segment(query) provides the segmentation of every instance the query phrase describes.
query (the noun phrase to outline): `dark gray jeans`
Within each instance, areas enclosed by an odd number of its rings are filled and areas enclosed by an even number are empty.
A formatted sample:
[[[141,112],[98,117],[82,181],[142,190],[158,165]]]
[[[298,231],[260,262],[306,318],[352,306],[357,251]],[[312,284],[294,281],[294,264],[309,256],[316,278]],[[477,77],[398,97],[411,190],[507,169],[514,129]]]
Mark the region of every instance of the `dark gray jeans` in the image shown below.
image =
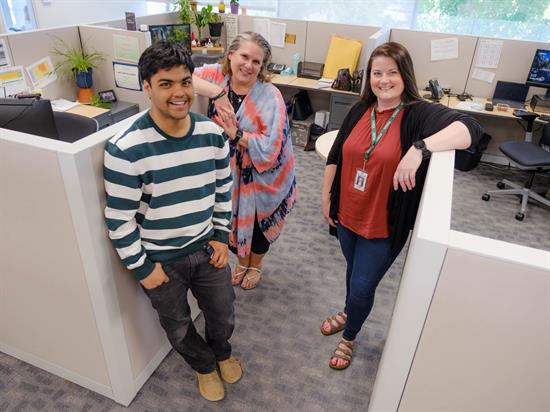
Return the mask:
[[[213,249],[207,244],[204,248],[171,263],[162,265],[164,270],[170,281],[154,289],[144,289],[159,317],[161,325],[174,349],[179,353],[194,370],[200,373],[209,373],[216,369],[216,362],[228,359],[231,354],[231,346],[229,340],[234,328],[234,306],[235,295],[231,282],[231,273],[229,267],[218,269],[208,263]],[[190,309],[187,299],[187,293],[189,288],[195,297],[205,319],[205,340],[198,334],[191,319]]]

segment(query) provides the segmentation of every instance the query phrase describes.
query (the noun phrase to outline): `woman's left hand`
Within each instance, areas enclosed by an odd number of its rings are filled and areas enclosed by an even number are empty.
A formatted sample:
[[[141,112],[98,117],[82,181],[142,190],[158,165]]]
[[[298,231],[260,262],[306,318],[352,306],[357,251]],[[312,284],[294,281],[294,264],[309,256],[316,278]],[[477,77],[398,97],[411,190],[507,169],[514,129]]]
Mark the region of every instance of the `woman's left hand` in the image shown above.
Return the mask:
[[[393,184],[394,190],[398,190],[399,186],[401,187],[403,191],[412,190],[415,186],[415,178],[416,172],[422,161],[422,152],[413,146],[411,146],[405,155],[401,160],[398,165],[393,177]]]
[[[228,135],[232,141],[235,137],[237,129],[237,125],[236,118],[232,115],[227,115],[223,113],[218,113],[212,118],[219,126],[223,128],[224,132]]]

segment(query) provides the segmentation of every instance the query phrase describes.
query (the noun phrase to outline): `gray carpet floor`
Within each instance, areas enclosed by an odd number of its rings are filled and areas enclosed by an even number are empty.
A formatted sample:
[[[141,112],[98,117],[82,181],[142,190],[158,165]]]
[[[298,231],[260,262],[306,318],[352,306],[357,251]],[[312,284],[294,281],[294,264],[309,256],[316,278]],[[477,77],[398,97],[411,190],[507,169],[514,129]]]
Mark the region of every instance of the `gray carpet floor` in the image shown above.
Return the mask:
[[[172,351],[142,388],[128,409],[134,411],[366,411],[392,313],[406,251],[400,255],[378,288],[374,310],[357,338],[352,365],[346,371],[334,371],[328,367],[328,360],[340,336],[323,337],[319,331],[320,322],[327,316],[342,309],[345,290],[343,280],[345,265],[337,241],[328,235],[326,225],[321,215],[320,196],[324,164],[315,153],[296,150],[299,203],[289,218],[284,232],[265,260],[264,275],[260,287],[251,291],[236,290],[236,327],[232,340],[235,356],[242,360],[245,373],[241,381],[233,385],[226,385],[226,399],[218,404],[202,400],[198,394],[194,373],[177,354]],[[452,224],[454,229],[537,245],[545,242],[548,251],[548,220],[550,210],[533,206],[524,222],[515,221],[514,200],[510,206],[496,199],[487,203],[479,199],[486,189],[493,188],[500,171],[483,165],[469,173],[456,172],[456,180]],[[127,410],[108,399],[0,352],[0,411],[121,411]],[[200,316],[196,323],[200,331],[204,327]]]

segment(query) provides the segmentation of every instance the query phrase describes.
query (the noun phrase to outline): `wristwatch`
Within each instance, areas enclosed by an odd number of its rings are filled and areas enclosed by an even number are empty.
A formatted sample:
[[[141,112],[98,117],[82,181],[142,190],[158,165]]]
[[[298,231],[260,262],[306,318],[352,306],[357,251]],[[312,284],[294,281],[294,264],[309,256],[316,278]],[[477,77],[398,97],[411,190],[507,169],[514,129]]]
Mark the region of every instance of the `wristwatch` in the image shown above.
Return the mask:
[[[418,140],[414,142],[413,145],[416,149],[421,150],[422,154],[422,159],[424,160],[430,158],[432,152],[427,148],[425,143],[424,140]]]
[[[242,130],[238,128],[235,134],[234,140],[233,138],[231,141],[231,143],[234,145],[236,145],[243,136],[243,132]]]

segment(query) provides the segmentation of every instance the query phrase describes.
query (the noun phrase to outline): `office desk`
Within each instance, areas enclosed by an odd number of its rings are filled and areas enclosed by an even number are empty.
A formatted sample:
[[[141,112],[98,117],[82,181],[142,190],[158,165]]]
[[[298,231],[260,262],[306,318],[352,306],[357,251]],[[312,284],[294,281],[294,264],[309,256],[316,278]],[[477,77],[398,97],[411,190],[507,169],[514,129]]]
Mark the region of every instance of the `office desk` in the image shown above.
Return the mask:
[[[326,161],[329,153],[333,145],[338,132],[338,130],[334,130],[326,133],[318,137],[315,143],[315,149],[317,153],[322,159]]]
[[[66,112],[93,118],[99,123],[99,130],[114,124],[131,116],[139,112],[139,106],[138,104],[121,101],[113,102],[110,109],[103,108],[86,105],[80,105],[68,110]]]
[[[300,78],[296,76],[283,76],[275,74],[271,79],[272,83],[279,87],[286,87],[328,94],[330,97],[330,102],[329,107],[330,117],[327,130],[335,130],[340,128],[342,122],[349,110],[358,99],[359,97],[358,93],[334,89],[329,87],[325,87],[319,88],[319,84],[318,80],[312,79]]]

